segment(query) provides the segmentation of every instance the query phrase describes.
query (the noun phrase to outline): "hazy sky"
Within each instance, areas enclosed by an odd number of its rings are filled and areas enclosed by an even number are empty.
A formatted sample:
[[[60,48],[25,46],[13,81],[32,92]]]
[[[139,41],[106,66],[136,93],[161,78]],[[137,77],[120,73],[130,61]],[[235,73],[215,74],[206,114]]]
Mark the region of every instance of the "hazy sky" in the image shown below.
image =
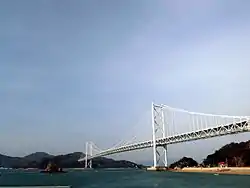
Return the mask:
[[[52,153],[64,153],[74,151],[84,151],[85,141],[91,140],[101,147],[107,147],[118,142],[119,138],[129,137],[136,123],[141,119],[150,119],[150,107],[152,101],[194,111],[235,115],[250,115],[250,46],[250,1],[212,0],[176,0],[172,1],[164,0],[160,1],[152,0],[126,0],[122,1],[112,0],[70,0],[43,0],[39,1],[29,0],[0,0],[0,73],[1,77],[0,98],[0,152],[11,155],[23,155],[35,151],[44,151]],[[249,134],[199,142],[170,146],[170,156],[189,155],[202,157],[197,148],[203,149],[206,154],[224,143],[237,139],[242,140],[249,138]],[[146,159],[151,157],[143,152],[135,152],[122,157],[137,159],[141,157]],[[140,133],[152,131],[150,124],[142,123],[138,129]]]

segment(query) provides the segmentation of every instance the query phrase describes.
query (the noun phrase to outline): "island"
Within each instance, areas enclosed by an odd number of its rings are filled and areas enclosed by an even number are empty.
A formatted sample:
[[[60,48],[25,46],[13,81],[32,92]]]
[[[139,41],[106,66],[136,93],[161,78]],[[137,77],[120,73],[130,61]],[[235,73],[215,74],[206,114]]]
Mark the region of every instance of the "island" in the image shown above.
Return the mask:
[[[58,165],[52,162],[49,162],[45,170],[42,170],[41,173],[66,173],[66,171],[63,171],[63,169],[59,167],[58,166]]]
[[[196,162],[194,159],[193,159],[189,157],[184,157],[179,160],[173,163],[168,167],[171,169],[175,169],[179,168],[181,169],[185,167],[194,167],[198,166],[197,160]]]

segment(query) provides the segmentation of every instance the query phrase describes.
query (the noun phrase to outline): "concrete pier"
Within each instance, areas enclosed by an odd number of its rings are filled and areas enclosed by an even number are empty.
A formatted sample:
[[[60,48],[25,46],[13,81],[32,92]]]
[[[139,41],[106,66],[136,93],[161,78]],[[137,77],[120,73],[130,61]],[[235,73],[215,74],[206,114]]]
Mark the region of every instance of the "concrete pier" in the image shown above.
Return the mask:
[[[147,168],[147,171],[166,171],[169,169],[166,167],[161,166],[163,167],[159,166],[158,166],[156,167],[151,167]]]

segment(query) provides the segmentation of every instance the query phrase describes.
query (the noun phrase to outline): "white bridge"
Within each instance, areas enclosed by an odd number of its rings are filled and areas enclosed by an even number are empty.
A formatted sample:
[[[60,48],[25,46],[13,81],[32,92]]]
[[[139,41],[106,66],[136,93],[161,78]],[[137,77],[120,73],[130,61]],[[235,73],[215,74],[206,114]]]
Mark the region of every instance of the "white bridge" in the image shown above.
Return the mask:
[[[218,136],[222,136],[230,134],[236,134],[250,131],[250,116],[237,116],[219,115],[191,112],[185,110],[173,108],[165,105],[158,105],[152,103],[152,139],[131,144],[127,144],[120,146],[116,146],[112,148],[104,150],[100,150],[93,142],[86,142],[86,156],[78,160],[81,161],[85,161],[85,168],[92,167],[92,159],[97,157],[101,157],[110,155],[134,150],[138,150],[153,147],[154,167],[160,166],[158,165],[162,157],[164,158],[162,160],[165,167],[168,165],[167,160],[167,146],[171,144],[196,140],[201,139],[205,139]],[[93,149],[97,149],[97,153],[93,154]],[[159,148],[162,148],[162,154],[159,149]]]

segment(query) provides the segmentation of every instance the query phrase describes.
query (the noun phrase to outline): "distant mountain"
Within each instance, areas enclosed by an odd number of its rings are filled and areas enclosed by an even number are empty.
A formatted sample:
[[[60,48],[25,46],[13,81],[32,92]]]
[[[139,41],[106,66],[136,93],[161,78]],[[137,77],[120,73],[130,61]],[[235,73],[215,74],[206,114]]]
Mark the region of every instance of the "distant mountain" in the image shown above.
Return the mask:
[[[93,168],[144,168],[144,166],[143,165],[139,165],[135,163],[129,161],[123,160],[115,160],[102,157],[98,158],[93,159]]]
[[[219,162],[224,162],[228,164],[228,166],[238,166],[236,167],[250,166],[250,139],[249,141],[238,143],[233,143],[233,142],[224,146],[212,154],[208,155],[206,159],[203,161],[204,165],[217,166]]]
[[[47,165],[51,162],[62,168],[82,168],[86,165],[85,164],[84,162],[78,162],[78,159],[83,156],[84,156],[84,154],[80,152],[76,152],[63,155],[60,155],[54,156],[44,152],[37,152],[31,154],[24,157],[12,157],[0,154],[0,166],[10,168],[34,168],[45,169]],[[92,164],[93,168],[142,168],[143,166],[132,162],[123,160],[119,161],[107,158],[101,157],[93,159]]]
[[[34,153],[33,153],[24,157],[24,159],[31,161],[35,161],[42,160],[44,158],[50,158],[54,156],[44,152],[36,152]]]
[[[71,153],[63,155],[59,155],[51,157],[50,156],[48,157],[43,158],[40,162],[39,168],[43,169],[47,166],[48,162],[52,162],[56,164],[60,167],[63,168],[83,168],[85,166],[85,162],[78,162],[79,158],[85,155],[84,154],[80,152],[73,152],[75,153]]]
[[[21,162],[21,158],[17,157],[12,157],[0,154],[0,165],[1,167],[5,167],[9,168],[17,165]]]

